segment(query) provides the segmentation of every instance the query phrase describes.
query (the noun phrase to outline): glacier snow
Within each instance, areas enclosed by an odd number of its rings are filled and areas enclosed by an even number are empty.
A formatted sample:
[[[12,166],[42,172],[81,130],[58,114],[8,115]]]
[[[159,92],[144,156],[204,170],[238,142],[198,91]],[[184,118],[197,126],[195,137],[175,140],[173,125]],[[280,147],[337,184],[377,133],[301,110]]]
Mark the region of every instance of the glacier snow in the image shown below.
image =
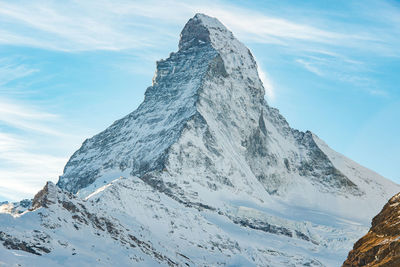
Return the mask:
[[[138,109],[117,121],[104,131],[84,142],[81,148],[72,155],[56,185],[50,182],[37,194],[30,205],[18,203],[3,204],[0,209],[0,264],[30,266],[127,266],[131,265],[144,266],[166,265],[171,266],[338,266],[343,262],[354,242],[367,232],[371,218],[395,192],[400,191],[398,185],[363,167],[331,149],[313,133],[292,129],[277,109],[269,106],[264,97],[265,91],[257,71],[257,65],[250,51],[217,19],[197,13],[182,30],[178,51],[158,63],[152,85],[146,91],[144,101]]]

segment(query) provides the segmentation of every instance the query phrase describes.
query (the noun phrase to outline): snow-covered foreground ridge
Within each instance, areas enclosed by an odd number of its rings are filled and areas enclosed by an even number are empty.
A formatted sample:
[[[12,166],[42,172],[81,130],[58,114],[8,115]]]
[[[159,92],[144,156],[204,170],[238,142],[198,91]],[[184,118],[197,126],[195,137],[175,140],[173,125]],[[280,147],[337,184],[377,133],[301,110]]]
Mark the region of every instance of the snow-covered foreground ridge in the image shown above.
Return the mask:
[[[241,43],[217,19],[198,14],[183,27],[178,51],[158,62],[153,84],[146,91],[144,101],[137,110],[117,121],[104,131],[85,141],[80,149],[73,154],[57,184],[48,183],[32,201],[1,205],[0,213],[0,265],[45,266],[126,266],[130,265],[145,266],[164,265],[179,266],[338,266],[343,262],[353,243],[367,231],[371,219],[400,187],[332,150],[311,132],[301,132],[291,128],[278,110],[269,106],[264,99],[264,89],[257,72],[257,65],[250,51]]]

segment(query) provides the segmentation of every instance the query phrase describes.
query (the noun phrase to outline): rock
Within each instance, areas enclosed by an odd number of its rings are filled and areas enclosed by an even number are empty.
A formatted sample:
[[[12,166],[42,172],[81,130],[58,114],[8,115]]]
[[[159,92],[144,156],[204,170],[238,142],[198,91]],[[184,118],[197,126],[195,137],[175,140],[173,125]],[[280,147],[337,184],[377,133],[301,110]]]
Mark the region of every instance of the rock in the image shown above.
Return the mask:
[[[400,192],[390,199],[379,214],[373,218],[371,227],[368,233],[355,243],[352,251],[350,251],[346,260],[343,265],[344,267],[357,266],[380,266],[395,267],[400,266]]]
[[[31,266],[83,265],[94,266],[153,266],[157,265],[182,266],[329,266],[341,264],[352,245],[366,230],[370,220],[389,196],[400,190],[399,186],[332,150],[314,134],[293,129],[277,109],[270,107],[264,98],[265,92],[253,54],[217,19],[197,13],[183,28],[178,50],[166,59],[158,61],[152,85],[146,89],[144,102],[136,110],[114,123],[104,131],[86,140],[71,157],[56,185],[50,182],[34,197],[31,206],[26,202],[5,204],[0,207],[0,228],[3,233],[0,241],[0,259],[7,265],[18,263]],[[15,257],[13,250],[25,250],[24,257]]]

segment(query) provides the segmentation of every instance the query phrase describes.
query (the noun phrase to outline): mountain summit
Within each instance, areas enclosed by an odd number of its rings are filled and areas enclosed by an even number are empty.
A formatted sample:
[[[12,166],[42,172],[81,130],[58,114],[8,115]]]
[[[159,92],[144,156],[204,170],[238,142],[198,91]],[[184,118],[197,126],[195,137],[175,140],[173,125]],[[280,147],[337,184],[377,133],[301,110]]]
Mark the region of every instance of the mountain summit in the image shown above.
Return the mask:
[[[332,150],[313,133],[292,129],[277,109],[270,107],[264,99],[265,90],[257,72],[257,65],[249,49],[236,39],[230,31],[216,19],[202,14],[196,14],[182,30],[178,51],[158,62],[152,85],[146,89],[144,102],[134,112],[115,122],[107,129],[84,142],[81,148],[72,155],[56,185],[49,183],[36,196],[26,212],[18,203],[2,206],[0,240],[7,249],[25,251],[24,258],[18,258],[20,263],[62,265],[66,264],[111,265],[148,265],[161,264],[173,266],[263,266],[302,265],[311,266],[340,265],[354,242],[367,231],[368,222],[378,210],[400,187]],[[14,261],[11,252],[0,247],[0,258]]]
[[[209,111],[201,109],[207,105],[212,105],[212,113],[221,117],[216,120],[221,121],[223,117],[232,114],[231,105],[240,105],[245,109],[241,111],[246,113],[248,109],[260,109],[263,101],[264,91],[261,81],[258,77],[256,64],[249,50],[242,44],[217,20],[204,15],[198,14],[187,23],[182,32],[177,53],[172,53],[168,59],[157,62],[157,69],[153,81],[153,85],[146,90],[144,101],[137,110],[120,120],[101,133],[85,141],[82,147],[71,157],[58,183],[59,187],[74,193],[91,184],[99,177],[103,177],[111,172],[111,180],[117,176],[116,172],[127,173],[131,175],[141,176],[152,171],[159,171],[165,168],[171,146],[178,141],[189,124],[193,123],[209,128],[204,116],[208,116]],[[214,94],[219,94],[219,99],[213,99],[213,95],[208,93],[209,88],[214,82],[225,83],[215,89]],[[242,113],[241,121],[246,120],[246,114]],[[211,144],[205,142],[210,149]]]

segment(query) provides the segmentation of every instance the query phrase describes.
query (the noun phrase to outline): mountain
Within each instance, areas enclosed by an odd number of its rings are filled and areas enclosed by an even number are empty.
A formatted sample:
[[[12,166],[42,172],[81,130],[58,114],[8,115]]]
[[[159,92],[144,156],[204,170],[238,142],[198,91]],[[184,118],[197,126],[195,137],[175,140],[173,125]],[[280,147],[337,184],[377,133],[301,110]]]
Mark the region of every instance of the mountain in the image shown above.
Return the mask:
[[[367,231],[369,222],[391,195],[400,190],[398,185],[361,166],[331,149],[313,133],[292,129],[278,110],[269,106],[264,97],[265,92],[257,71],[257,65],[250,51],[218,20],[202,14],[196,14],[182,30],[178,51],[158,62],[152,85],[146,90],[144,102],[133,112],[114,123],[104,131],[85,141],[80,149],[72,155],[56,185],[48,182],[29,204],[11,203],[0,206],[0,258],[5,264],[91,266],[127,265],[150,266],[159,265],[182,266],[338,266],[343,262],[353,243]]]
[[[356,242],[343,265],[344,267],[357,266],[382,266],[393,267],[400,266],[400,229],[399,225],[400,221],[400,192],[390,199],[379,214],[373,218],[371,227],[368,233]]]

